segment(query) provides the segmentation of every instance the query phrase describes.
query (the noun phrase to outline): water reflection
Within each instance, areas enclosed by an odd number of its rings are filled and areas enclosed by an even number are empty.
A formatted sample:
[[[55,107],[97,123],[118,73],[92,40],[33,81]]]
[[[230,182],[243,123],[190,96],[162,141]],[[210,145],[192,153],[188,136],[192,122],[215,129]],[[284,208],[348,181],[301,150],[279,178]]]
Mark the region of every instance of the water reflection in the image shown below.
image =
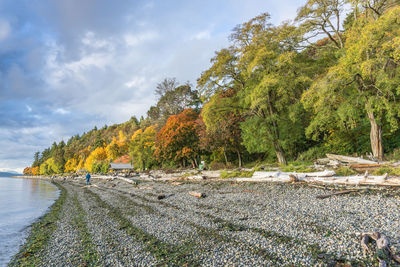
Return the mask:
[[[12,255],[16,253],[26,237],[27,233],[26,228],[45,212],[58,196],[58,191],[56,187],[50,183],[46,181],[34,179],[6,178],[0,178],[0,266],[5,266],[10,259]]]

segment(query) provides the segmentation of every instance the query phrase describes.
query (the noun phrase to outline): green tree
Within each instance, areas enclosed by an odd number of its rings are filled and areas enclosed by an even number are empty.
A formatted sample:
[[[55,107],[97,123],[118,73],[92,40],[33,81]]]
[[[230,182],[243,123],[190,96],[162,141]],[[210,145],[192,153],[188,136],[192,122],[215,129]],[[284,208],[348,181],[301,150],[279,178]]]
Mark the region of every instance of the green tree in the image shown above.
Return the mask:
[[[240,123],[243,122],[243,118],[235,107],[238,100],[236,94],[231,88],[226,91],[221,91],[211,97],[209,101],[204,106],[201,113],[201,117],[206,125],[206,132],[200,135],[200,141],[203,147],[208,147],[212,150],[222,148],[226,163],[228,165],[227,152],[232,152],[237,155],[239,168],[242,166],[242,155],[244,148],[242,144],[243,141],[241,137],[242,132],[240,128]]]
[[[167,120],[169,116],[177,114],[181,112],[185,109],[190,108],[198,109],[200,102],[197,91],[192,89],[190,84],[186,83],[185,85],[178,86],[173,89],[169,88],[159,92],[164,92],[158,101],[156,106],[151,107],[147,114],[150,119],[154,122],[159,122],[162,124]]]
[[[300,8],[296,17],[296,21],[301,22],[301,29],[306,32],[311,33],[306,40],[311,39],[322,34],[326,35],[332,43],[336,48],[341,49],[344,47],[343,30],[341,24],[342,17],[345,6],[346,0],[308,0],[305,5]]]
[[[247,119],[242,125],[244,143],[249,152],[266,152],[272,148],[280,164],[287,164],[286,156],[287,152],[304,146],[304,135],[303,131],[306,120],[306,114],[300,101],[302,92],[310,85],[311,81],[308,72],[309,59],[297,51],[302,38],[301,33],[297,31],[296,27],[286,24],[276,27],[269,26],[269,17],[266,13],[246,23],[241,29],[247,29],[252,32],[252,39],[245,49],[241,48],[241,57],[240,62],[246,70],[245,74],[246,84],[243,90],[238,93],[247,114]]]
[[[340,119],[339,123],[345,123],[351,126],[356,124],[360,117],[366,116],[370,124],[370,141],[373,154],[376,159],[383,160],[383,148],[382,144],[384,125],[392,132],[398,129],[398,119],[400,115],[400,108],[397,100],[400,95],[399,51],[400,37],[400,7],[396,6],[388,10],[376,20],[365,16],[355,21],[353,27],[346,32],[346,42],[343,54],[337,65],[331,67],[326,75],[317,80],[303,96],[303,101],[305,105],[313,110],[315,115],[311,124],[307,129],[309,134],[317,134],[321,131],[325,130],[327,125],[326,121],[335,116]]]

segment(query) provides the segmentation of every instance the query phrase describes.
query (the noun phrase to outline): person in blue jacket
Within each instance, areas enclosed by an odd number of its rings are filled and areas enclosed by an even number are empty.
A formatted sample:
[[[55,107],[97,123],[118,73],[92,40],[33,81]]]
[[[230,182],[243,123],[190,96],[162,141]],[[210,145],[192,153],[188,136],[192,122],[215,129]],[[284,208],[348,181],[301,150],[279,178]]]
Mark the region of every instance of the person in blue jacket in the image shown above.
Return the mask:
[[[89,185],[90,184],[90,180],[91,176],[90,177],[89,171],[86,176],[86,185]]]

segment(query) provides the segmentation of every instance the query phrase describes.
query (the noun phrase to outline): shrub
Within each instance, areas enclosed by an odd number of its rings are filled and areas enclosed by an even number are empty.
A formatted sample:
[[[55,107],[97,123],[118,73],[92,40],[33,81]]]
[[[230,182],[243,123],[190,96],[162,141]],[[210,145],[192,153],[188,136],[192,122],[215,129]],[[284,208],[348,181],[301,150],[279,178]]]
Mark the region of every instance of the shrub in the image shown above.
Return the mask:
[[[252,177],[254,171],[226,171],[224,170],[220,172],[220,178],[226,178],[243,177]]]
[[[290,163],[286,166],[281,166],[280,169],[281,171],[286,172],[301,172],[299,173],[306,172],[314,172],[315,170],[316,169],[312,168],[312,163],[308,162],[302,162],[298,161],[296,162],[292,162]]]
[[[352,169],[348,167],[339,167],[339,168],[335,170],[337,176],[346,176],[355,175],[358,173]]]
[[[306,151],[302,152],[297,158],[297,161],[311,161],[315,160],[319,158],[324,158],[326,154],[326,149],[323,147],[316,146],[311,148]]]
[[[383,175],[387,173],[389,175],[396,176],[400,176],[400,168],[397,168],[385,166],[386,167],[381,167],[377,169],[372,172],[373,175]]]

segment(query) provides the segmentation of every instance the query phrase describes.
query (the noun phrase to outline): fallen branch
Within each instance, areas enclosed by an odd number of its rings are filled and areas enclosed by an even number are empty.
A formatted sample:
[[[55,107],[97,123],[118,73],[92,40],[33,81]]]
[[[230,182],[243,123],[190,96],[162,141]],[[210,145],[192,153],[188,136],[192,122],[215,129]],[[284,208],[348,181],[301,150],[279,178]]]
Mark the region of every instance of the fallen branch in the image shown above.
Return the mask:
[[[330,198],[328,197],[339,195],[349,194],[354,192],[358,192],[360,190],[348,190],[346,191],[342,191],[328,194],[322,195],[315,196],[317,197],[315,198],[321,199]]]
[[[202,198],[206,197],[206,194],[201,192],[202,193],[198,192],[189,192],[189,194],[193,196],[198,198]]]

